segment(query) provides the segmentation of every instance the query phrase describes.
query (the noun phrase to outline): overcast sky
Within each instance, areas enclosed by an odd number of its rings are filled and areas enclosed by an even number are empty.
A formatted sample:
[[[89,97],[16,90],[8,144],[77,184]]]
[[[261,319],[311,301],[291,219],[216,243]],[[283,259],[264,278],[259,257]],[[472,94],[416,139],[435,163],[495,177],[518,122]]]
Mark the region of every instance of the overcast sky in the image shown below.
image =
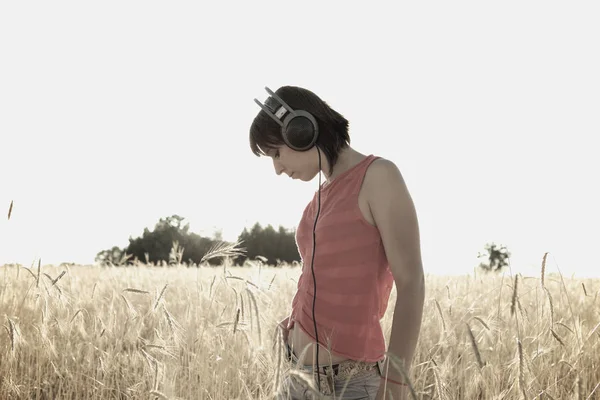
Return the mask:
[[[544,252],[550,252],[548,270],[581,276],[600,274],[600,262],[594,253],[599,239],[600,210],[598,135],[600,128],[600,8],[597,2],[415,2],[411,4],[350,2],[228,2],[72,2],[3,2],[0,6],[0,203],[0,263],[65,262],[92,263],[97,252],[115,245],[122,247],[160,219],[176,213],[188,219],[194,232],[210,236],[219,227],[227,240],[235,240],[244,227],[257,222],[294,228],[317,187],[317,179],[306,183],[275,175],[271,161],[250,154],[247,131],[259,108],[252,99],[266,99],[265,86],[297,85],[311,89],[350,120],[352,144],[359,152],[387,157],[398,165],[411,191],[420,221],[424,266],[427,273],[471,273],[486,242],[505,244],[512,253],[512,270],[538,274]],[[5,218],[11,200],[15,203],[11,220]]]

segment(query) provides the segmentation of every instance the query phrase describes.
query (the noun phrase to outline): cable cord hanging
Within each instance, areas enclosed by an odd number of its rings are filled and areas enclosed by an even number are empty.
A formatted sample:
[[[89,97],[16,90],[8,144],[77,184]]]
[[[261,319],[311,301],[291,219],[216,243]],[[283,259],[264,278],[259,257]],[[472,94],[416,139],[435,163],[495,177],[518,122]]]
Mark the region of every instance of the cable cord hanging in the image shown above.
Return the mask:
[[[317,149],[319,160],[319,178],[318,201],[318,206],[314,224],[313,229],[313,250],[312,254],[311,267],[313,278],[314,289],[313,300],[313,309],[312,309],[316,343],[316,358],[317,384],[320,392],[321,389],[320,384],[320,369],[318,359],[319,361],[319,343],[316,320],[315,315],[316,291],[317,291],[316,284],[316,279],[314,271],[314,262],[316,247],[316,226],[320,211],[321,199],[321,154],[318,146]]]

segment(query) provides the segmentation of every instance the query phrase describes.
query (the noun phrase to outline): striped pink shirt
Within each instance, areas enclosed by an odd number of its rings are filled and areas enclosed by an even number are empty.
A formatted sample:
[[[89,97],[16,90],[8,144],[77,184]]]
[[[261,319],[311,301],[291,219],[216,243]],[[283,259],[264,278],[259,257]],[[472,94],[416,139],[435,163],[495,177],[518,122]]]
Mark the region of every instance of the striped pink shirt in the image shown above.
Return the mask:
[[[378,157],[370,155],[359,163],[334,179],[331,184],[321,188],[321,207],[316,230],[316,249],[314,262],[317,290],[315,312],[319,342],[339,355],[356,360],[373,362],[383,358],[386,348],[380,321],[386,310],[394,280],[389,267],[378,229],[365,220],[358,204],[358,196],[367,168]],[[292,312],[288,322],[288,329],[296,324],[315,340],[314,324],[312,319],[313,299],[313,280],[311,266],[314,220],[317,210],[318,192],[306,207],[296,233],[296,241],[303,263],[303,268],[292,304]]]

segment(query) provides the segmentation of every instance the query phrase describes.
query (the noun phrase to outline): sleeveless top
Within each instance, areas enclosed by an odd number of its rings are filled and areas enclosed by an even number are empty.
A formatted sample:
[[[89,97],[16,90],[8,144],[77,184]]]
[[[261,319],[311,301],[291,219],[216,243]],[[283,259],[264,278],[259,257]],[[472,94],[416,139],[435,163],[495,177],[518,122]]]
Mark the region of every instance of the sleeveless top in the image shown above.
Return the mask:
[[[374,362],[383,358],[386,350],[384,337],[380,322],[386,310],[394,280],[389,267],[381,237],[377,228],[364,219],[358,203],[358,197],[366,171],[372,162],[380,157],[371,155],[335,178],[329,185],[321,187],[321,206],[316,228],[316,248],[314,260],[314,271],[317,285],[315,313],[319,343],[338,355],[359,361]],[[315,341],[314,323],[312,318],[314,289],[311,265],[313,246],[313,228],[318,206],[318,192],[304,210],[296,232],[296,243],[302,259],[302,269],[288,322],[290,329],[296,324]]]

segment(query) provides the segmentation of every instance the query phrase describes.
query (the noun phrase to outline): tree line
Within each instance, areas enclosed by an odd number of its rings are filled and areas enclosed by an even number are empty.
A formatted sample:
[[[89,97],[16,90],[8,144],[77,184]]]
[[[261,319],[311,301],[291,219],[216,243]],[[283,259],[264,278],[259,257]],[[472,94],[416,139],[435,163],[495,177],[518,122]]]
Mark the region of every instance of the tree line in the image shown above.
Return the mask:
[[[159,265],[170,264],[199,265],[205,262],[211,265],[221,265],[223,261],[222,255],[227,255],[234,265],[243,265],[248,259],[253,260],[258,258],[267,265],[278,265],[282,263],[301,262],[295,239],[295,230],[290,230],[280,226],[277,230],[270,225],[263,227],[257,222],[251,229],[245,228],[240,234],[236,243],[225,242],[218,234],[212,238],[203,237],[189,230],[189,224],[183,222],[185,218],[175,215],[165,218],[161,218],[152,231],[145,227],[141,236],[136,238],[129,237],[129,243],[124,249],[117,246],[99,252],[94,260],[102,265],[128,265],[142,263]],[[478,258],[484,258],[485,262],[479,264],[480,269],[490,272],[499,272],[507,266],[511,254],[505,246],[499,246],[494,243],[486,243],[485,253],[479,253]],[[241,253],[238,248],[244,249]]]
[[[222,249],[237,244],[224,241],[218,234],[211,238],[201,236],[191,231],[189,226],[180,215],[173,215],[159,220],[152,230],[145,228],[141,236],[134,238],[130,236],[128,245],[123,248],[117,246],[98,252],[94,261],[102,265],[131,265],[139,262],[150,264],[172,264],[199,265],[204,261],[211,265],[220,265],[223,261],[222,257],[206,257],[216,249]],[[237,251],[231,252],[233,265],[243,265],[246,260],[260,258],[265,264],[274,265],[285,263],[300,262],[301,260],[295,241],[295,229],[291,230],[280,226],[277,230],[270,225],[264,227],[257,222],[251,229],[246,228],[239,234],[237,242],[242,252]]]

